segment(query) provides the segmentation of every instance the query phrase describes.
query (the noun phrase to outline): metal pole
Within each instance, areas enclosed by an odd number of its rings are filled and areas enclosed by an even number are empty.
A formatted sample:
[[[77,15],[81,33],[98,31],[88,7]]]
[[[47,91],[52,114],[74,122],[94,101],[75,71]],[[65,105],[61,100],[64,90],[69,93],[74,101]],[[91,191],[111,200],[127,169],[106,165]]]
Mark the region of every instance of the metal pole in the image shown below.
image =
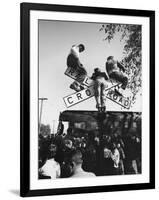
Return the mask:
[[[39,98],[39,99],[41,102],[40,114],[39,121],[39,131],[40,133],[41,121],[42,117],[43,103],[44,100],[48,100],[48,98]]]
[[[103,162],[102,164],[103,158],[102,160],[103,156],[103,142],[102,144],[103,138],[104,129],[103,126],[105,124],[103,124],[105,117],[105,112],[98,112],[97,115],[97,120],[99,131],[99,137],[100,145],[99,143],[100,147],[99,145],[99,150],[98,154],[99,152],[98,158],[99,172],[98,171],[99,175],[100,175],[102,167],[103,167]]]
[[[55,125],[55,120],[53,120],[53,133],[54,135]]]

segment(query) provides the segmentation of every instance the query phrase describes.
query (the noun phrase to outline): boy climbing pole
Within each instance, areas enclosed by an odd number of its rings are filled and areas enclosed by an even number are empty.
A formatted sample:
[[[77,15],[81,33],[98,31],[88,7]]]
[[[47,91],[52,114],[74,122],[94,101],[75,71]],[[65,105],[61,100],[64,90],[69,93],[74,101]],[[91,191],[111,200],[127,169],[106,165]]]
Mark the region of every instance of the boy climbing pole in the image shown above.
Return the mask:
[[[105,90],[108,86],[107,82],[108,78],[105,72],[101,72],[101,70],[99,68],[95,68],[91,78],[94,80],[95,84],[94,83],[95,96],[96,102],[96,106],[99,112],[105,112],[106,108],[105,103],[106,99]]]

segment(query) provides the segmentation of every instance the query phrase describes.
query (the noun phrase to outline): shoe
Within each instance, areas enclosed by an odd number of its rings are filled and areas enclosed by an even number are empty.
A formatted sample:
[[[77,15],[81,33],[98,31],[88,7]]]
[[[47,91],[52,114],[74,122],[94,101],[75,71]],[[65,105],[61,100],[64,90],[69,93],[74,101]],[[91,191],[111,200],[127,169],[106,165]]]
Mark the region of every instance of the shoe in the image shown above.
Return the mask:
[[[83,90],[84,88],[81,84],[80,86],[80,90]]]
[[[102,106],[104,107],[101,107],[101,112],[105,112],[106,110],[106,106]]]
[[[99,107],[98,110],[100,112],[102,112],[102,107]]]
[[[127,86],[123,85],[120,87],[124,90],[127,88],[125,87]]]
[[[76,91],[77,92],[81,91],[80,87],[77,83],[73,82],[70,86],[70,88]]]
[[[97,108],[99,112],[101,112],[101,108],[103,107],[96,105],[96,109]]]

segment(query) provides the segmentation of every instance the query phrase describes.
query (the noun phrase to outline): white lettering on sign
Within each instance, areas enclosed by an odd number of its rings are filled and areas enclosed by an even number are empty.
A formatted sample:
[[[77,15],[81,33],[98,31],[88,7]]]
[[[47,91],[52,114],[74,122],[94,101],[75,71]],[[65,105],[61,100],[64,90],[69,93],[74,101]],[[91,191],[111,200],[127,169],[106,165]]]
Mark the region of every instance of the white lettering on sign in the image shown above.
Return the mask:
[[[63,99],[65,103],[67,108],[68,108],[83,101],[88,99],[94,96],[94,88],[92,85],[91,87],[84,89],[78,92],[72,94],[63,98]]]
[[[67,108],[68,108],[88,99],[94,96],[94,86],[91,86],[87,88],[80,91],[67,96],[63,98]],[[118,86],[120,84],[112,85],[111,81],[110,83],[109,81],[107,87],[105,90],[106,95],[107,95],[107,91]]]
[[[83,82],[83,84],[89,87],[90,86],[94,85],[94,81],[90,78],[87,76],[86,76]]]
[[[75,80],[81,84],[85,85],[87,88],[80,91],[67,96],[63,98],[67,108],[68,108],[88,99],[94,96],[94,81],[90,78],[88,76],[84,76],[76,69],[68,67],[65,72],[65,76],[66,75]],[[107,81],[107,86],[105,89],[105,93],[106,97],[114,102],[127,109],[130,109],[131,103],[131,101],[127,98],[119,95],[113,90],[117,89],[118,90],[121,86],[123,84],[116,83],[118,84],[113,85],[113,83],[109,81]]]

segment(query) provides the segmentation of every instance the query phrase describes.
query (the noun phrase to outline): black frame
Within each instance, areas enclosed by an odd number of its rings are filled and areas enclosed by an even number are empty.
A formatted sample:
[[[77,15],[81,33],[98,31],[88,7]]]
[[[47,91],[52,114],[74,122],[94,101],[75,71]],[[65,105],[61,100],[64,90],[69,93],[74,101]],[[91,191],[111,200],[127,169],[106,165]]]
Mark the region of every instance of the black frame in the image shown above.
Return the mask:
[[[20,149],[20,195],[23,197],[31,196],[48,195],[72,194],[79,193],[90,193],[112,191],[134,190],[145,189],[155,189],[155,11],[143,10],[118,9],[114,8],[89,7],[77,6],[56,5],[46,4],[21,3],[20,7],[20,11],[21,39],[21,55],[20,53],[21,61],[20,63],[21,67],[21,83],[20,81],[21,89],[20,88],[21,96],[21,105],[20,109],[21,111],[20,115],[21,123],[20,121],[21,126],[20,130],[21,134]],[[30,57],[29,55],[30,51],[30,38],[29,34],[30,30],[30,11],[33,10],[54,11],[67,12],[88,13],[114,15],[132,16],[149,17],[150,21],[150,85],[150,118],[149,116],[150,124],[150,179],[149,183],[135,184],[100,186],[84,187],[72,188],[52,189],[34,190],[30,190],[30,153],[29,155],[30,147],[30,137],[29,133],[30,121],[30,72],[30,63],[29,65]]]

